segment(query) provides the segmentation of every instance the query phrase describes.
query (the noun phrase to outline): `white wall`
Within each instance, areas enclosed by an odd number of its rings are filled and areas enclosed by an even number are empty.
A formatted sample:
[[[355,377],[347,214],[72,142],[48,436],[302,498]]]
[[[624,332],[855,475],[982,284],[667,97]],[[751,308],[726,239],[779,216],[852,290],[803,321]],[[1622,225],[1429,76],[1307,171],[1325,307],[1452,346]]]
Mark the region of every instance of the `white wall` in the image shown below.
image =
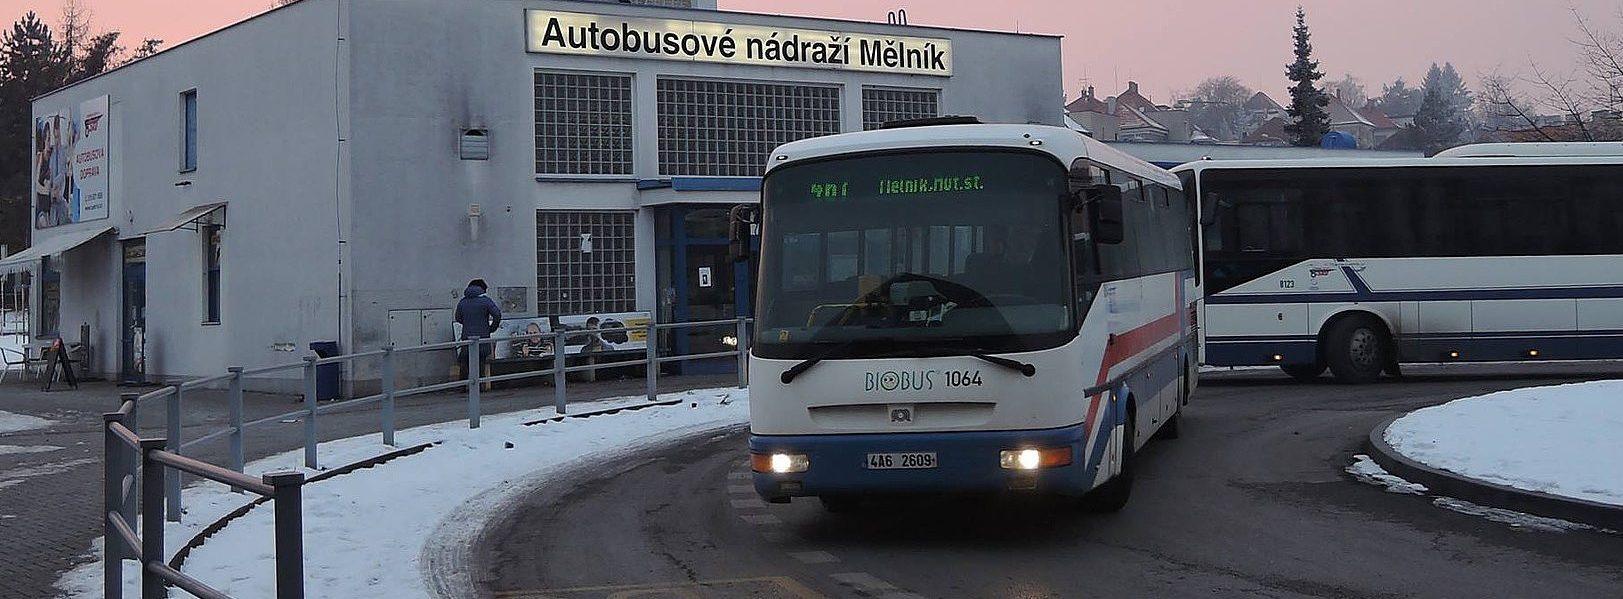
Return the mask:
[[[335,201],[338,171],[335,126],[336,0],[306,0],[166,51],[148,59],[42,97],[33,104],[37,114],[103,95],[111,96],[111,219],[37,231],[35,241],[81,227],[116,226],[121,239],[137,236],[195,205],[228,201],[223,252],[221,325],[203,325],[202,243],[197,232],[182,230],[147,237],[147,321],[149,377],[164,380],[218,374],[230,365],[256,366],[297,360],[297,355],[271,351],[274,343],[305,343],[338,335]],[[79,322],[90,322],[98,342],[97,369],[110,376],[118,367],[121,260],[117,243],[105,238],[66,254],[63,271],[62,327],[67,338],[76,339]],[[198,169],[187,174],[179,171],[181,137],[180,92],[195,88],[198,96]]]

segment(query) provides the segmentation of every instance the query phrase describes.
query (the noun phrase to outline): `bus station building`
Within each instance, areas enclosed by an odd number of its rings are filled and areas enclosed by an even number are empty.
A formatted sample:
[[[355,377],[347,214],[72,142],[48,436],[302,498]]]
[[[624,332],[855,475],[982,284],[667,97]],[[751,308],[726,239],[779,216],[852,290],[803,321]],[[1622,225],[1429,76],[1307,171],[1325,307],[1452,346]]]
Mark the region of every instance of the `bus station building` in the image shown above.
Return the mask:
[[[753,266],[727,260],[727,210],[758,201],[761,172],[772,147],[798,139],[874,128],[887,121],[955,114],[977,115],[984,122],[1062,124],[1060,37],[719,11],[712,0],[605,2],[550,0],[301,0],[33,100],[32,248],[0,261],[0,271],[30,271],[34,336],[74,341],[88,324],[90,373],[115,379],[172,382],[297,360],[320,341],[350,352],[451,340],[451,312],[469,279],[482,278],[508,315],[553,318],[642,312],[663,323],[749,315]],[[666,351],[703,354],[726,342],[720,330],[675,336]],[[247,381],[250,389],[292,391],[301,387],[297,371]],[[377,371],[362,365],[349,378],[376,382]]]

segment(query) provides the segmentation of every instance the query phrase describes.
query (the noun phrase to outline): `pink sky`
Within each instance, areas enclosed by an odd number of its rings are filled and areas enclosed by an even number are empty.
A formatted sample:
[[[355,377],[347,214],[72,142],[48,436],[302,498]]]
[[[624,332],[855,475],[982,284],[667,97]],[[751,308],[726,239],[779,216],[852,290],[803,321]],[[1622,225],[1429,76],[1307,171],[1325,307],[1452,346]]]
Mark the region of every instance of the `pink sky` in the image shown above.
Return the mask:
[[[1003,0],[989,3],[954,0],[876,4],[869,0],[819,0],[815,2],[774,0],[719,0],[723,9],[884,21],[888,10],[904,6],[912,24],[1064,34],[1065,90],[1074,98],[1084,78],[1109,96],[1134,79],[1156,102],[1171,102],[1174,90],[1190,89],[1206,76],[1232,74],[1284,101],[1284,66],[1291,58],[1290,29],[1296,4],[1306,4],[1316,55],[1331,79],[1350,73],[1362,78],[1372,93],[1379,93],[1380,84],[1401,76],[1417,84],[1431,62],[1452,61],[1469,82],[1497,69],[1512,73],[1524,70],[1530,58],[1549,70],[1571,70],[1577,54],[1568,40],[1576,34],[1569,6],[1615,31],[1623,29],[1618,0],[1136,0],[1120,2],[1073,0]],[[82,0],[99,28],[120,28],[130,48],[142,37],[158,37],[172,45],[264,11],[273,0]],[[63,0],[0,0],[0,17],[12,20],[33,9],[54,24],[60,17]]]

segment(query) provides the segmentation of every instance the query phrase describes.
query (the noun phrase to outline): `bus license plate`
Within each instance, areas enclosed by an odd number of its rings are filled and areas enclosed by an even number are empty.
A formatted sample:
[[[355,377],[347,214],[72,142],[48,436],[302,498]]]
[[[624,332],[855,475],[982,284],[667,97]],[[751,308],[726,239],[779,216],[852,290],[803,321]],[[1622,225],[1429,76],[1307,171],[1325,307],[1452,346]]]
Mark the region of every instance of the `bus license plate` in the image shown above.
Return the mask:
[[[932,469],[937,467],[936,454],[932,452],[910,452],[908,453],[873,453],[867,454],[866,469]]]

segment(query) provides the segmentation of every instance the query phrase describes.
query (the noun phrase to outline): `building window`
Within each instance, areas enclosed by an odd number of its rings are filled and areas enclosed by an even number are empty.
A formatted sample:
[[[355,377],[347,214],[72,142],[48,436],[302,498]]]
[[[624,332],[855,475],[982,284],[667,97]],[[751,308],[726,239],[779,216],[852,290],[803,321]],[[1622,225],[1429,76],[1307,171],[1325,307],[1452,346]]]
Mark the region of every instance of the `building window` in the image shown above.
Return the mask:
[[[197,167],[197,94],[195,89],[181,93],[182,131],[181,172],[194,171]]]
[[[835,134],[840,131],[839,88],[828,86],[660,78],[657,84],[659,167],[661,175],[690,176],[761,176],[769,153],[780,144],[817,136]]]
[[[221,254],[223,226],[216,224],[203,224],[199,229],[203,239],[204,299],[204,324],[217,324],[221,322]]]
[[[630,175],[632,171],[632,78],[627,75],[618,75],[539,71],[534,74],[536,173],[551,175]]]
[[[939,116],[939,92],[935,90],[864,87],[862,91],[863,130],[873,130],[888,122],[935,117]]]
[[[692,8],[692,0],[621,0],[630,4],[652,6],[683,8]]]
[[[636,308],[634,212],[570,211],[537,211],[538,280],[537,285],[538,307],[540,314],[550,316],[632,311]]]

